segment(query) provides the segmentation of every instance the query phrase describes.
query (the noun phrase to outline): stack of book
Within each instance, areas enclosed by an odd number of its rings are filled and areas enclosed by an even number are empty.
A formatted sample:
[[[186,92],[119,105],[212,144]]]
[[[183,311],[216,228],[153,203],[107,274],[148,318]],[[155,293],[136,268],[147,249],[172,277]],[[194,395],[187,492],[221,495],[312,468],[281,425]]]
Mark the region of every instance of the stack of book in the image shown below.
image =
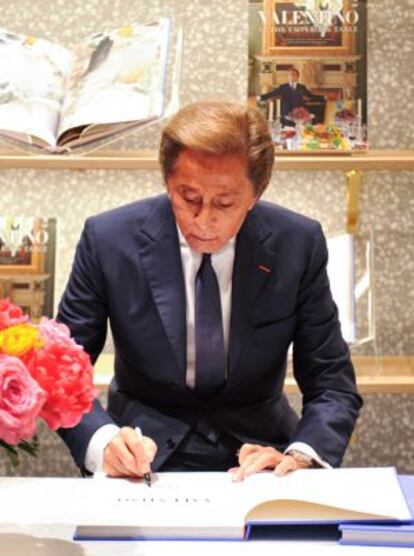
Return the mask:
[[[402,475],[399,478],[400,485],[405,497],[413,518],[412,523],[403,525],[397,524],[372,524],[367,523],[361,524],[342,524],[339,528],[341,535],[340,543],[344,544],[374,546],[391,546],[414,547],[414,476]]]

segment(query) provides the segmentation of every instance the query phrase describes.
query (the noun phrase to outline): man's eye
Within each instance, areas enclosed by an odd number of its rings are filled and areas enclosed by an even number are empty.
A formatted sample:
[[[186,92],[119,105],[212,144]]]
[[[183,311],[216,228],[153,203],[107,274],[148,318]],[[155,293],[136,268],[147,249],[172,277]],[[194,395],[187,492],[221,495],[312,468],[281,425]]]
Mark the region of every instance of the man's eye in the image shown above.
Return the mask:
[[[233,205],[233,203],[229,202],[219,202],[218,205],[219,208],[226,209],[231,208]]]
[[[199,204],[201,202],[199,198],[194,197],[185,197],[185,201],[191,204]]]
[[[184,194],[183,197],[184,201],[191,204],[197,204],[201,202],[201,200],[199,196],[195,196],[190,194]]]

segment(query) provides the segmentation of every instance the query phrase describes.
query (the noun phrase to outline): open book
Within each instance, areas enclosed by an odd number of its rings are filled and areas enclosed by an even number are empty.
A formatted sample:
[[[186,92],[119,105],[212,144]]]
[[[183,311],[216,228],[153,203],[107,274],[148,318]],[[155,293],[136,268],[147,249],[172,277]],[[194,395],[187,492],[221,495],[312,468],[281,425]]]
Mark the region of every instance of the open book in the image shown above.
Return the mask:
[[[0,28],[0,137],[24,143],[53,152],[62,152],[111,135],[131,127],[141,125],[162,116],[164,105],[164,88],[169,40],[170,20],[161,18],[157,21],[146,24],[135,24],[96,34],[80,42],[72,51],[44,39],[19,35]]]
[[[247,478],[243,483],[232,483],[230,473],[164,473],[154,474],[153,486],[149,487],[143,481],[105,478],[89,480],[79,479],[0,478],[0,523],[41,524],[61,523],[77,525],[75,539],[172,539],[226,539],[239,540],[255,538],[254,529],[271,530],[277,539],[277,528],[287,526],[298,528],[305,526],[332,525],[337,533],[339,523],[407,522],[411,520],[411,515],[393,468],[334,469],[301,470],[284,477],[277,477],[269,471]]]

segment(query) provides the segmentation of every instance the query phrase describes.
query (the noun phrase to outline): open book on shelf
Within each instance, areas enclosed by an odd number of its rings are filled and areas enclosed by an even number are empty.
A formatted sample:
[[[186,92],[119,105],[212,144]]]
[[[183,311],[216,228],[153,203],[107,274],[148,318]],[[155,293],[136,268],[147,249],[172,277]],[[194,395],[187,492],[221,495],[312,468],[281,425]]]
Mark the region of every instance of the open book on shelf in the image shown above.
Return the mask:
[[[134,24],[95,34],[82,41],[70,50],[44,39],[16,34],[0,28],[0,138],[51,152],[64,152],[147,123],[162,117],[165,107],[165,86],[170,37],[170,21],[164,17],[145,24]]]
[[[305,528],[311,537],[313,527],[331,525],[338,537],[338,523],[406,523],[412,519],[394,468],[345,468],[301,470],[283,477],[277,477],[271,471],[257,474],[240,483],[232,483],[231,473],[164,473],[154,474],[151,488],[141,480],[98,478],[92,480],[41,478],[0,478],[0,523],[40,524],[61,523],[76,525],[75,539],[162,539],[177,540],[181,539],[240,540],[255,538],[257,530],[268,531],[270,537],[278,538],[278,530],[284,530],[288,526],[294,527],[293,536]]]

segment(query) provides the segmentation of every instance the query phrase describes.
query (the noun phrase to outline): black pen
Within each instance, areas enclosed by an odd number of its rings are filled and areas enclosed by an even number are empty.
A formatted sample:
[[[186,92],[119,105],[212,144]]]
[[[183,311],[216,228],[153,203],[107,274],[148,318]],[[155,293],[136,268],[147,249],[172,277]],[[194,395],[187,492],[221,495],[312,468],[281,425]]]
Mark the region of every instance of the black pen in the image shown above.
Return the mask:
[[[147,486],[150,487],[152,486],[152,479],[151,472],[148,472],[144,474],[144,479]],[[141,429],[137,426],[136,428],[135,426],[135,431],[139,438],[142,443],[143,441],[143,437]]]

